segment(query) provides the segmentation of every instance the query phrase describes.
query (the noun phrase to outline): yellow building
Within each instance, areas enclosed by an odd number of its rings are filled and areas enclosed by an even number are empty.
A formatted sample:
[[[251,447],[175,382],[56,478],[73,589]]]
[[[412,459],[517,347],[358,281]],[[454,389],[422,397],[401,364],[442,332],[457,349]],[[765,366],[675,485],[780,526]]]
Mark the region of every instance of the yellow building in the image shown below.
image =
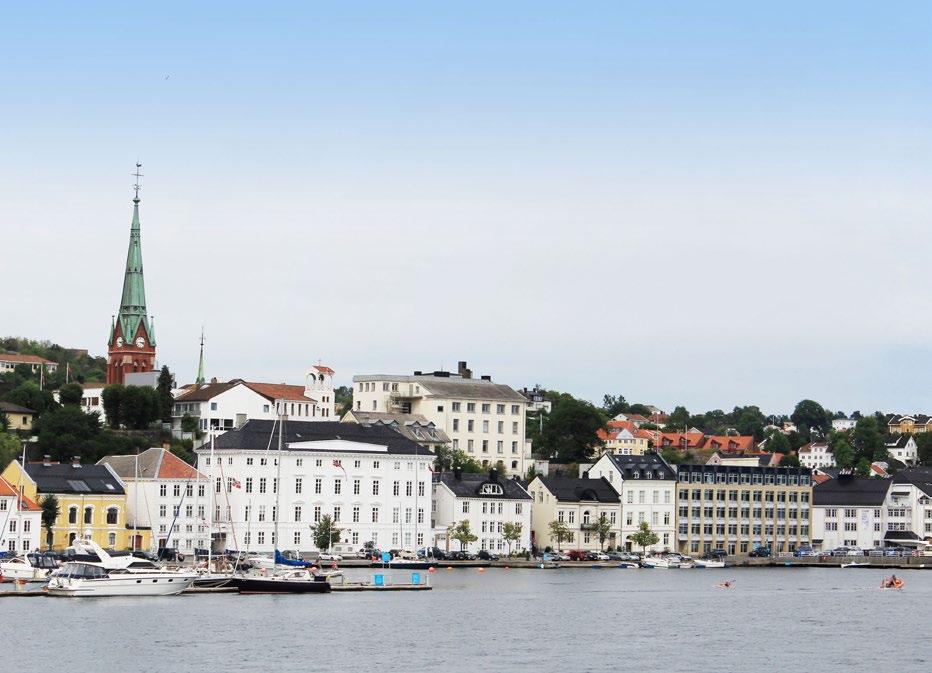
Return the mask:
[[[22,483],[24,496],[40,503],[46,495],[53,495],[58,499],[59,515],[53,527],[51,545],[44,532],[44,547],[61,550],[70,545],[75,538],[89,538],[104,548],[121,550],[130,548],[133,530],[127,526],[127,506],[124,484],[108,465],[82,465],[78,459],[66,464],[46,460],[39,462],[27,463],[24,472],[18,460],[10,463],[1,475],[11,483]],[[137,548],[148,548],[151,535],[150,530],[138,530]]]
[[[28,431],[32,431],[33,419],[35,414],[34,410],[15,404],[7,402],[0,402],[0,413],[6,417],[8,424],[8,429],[11,431],[19,430]]]
[[[922,414],[908,415],[888,414],[885,418],[888,433],[895,434],[913,434],[932,431],[932,416]]]

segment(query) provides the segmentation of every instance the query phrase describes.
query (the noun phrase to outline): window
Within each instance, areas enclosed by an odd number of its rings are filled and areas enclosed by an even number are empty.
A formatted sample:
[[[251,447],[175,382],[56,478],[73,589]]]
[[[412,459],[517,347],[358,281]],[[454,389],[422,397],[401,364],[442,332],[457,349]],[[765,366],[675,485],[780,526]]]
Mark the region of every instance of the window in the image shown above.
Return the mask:
[[[360,479],[354,479],[353,482],[353,494],[355,495],[359,495],[360,493],[361,483]]]
[[[341,507],[339,506],[335,506],[334,508],[333,521],[335,522],[339,522],[340,520],[341,511]]]
[[[303,485],[303,478],[299,477],[295,477],[295,494],[301,494]],[[315,492],[320,494],[319,486],[320,488],[320,480],[319,478],[315,480]]]
[[[77,521],[77,507],[73,506],[69,508],[68,517],[68,522],[71,524],[75,524]]]
[[[180,484],[175,484],[173,487],[173,496],[175,497],[179,497],[180,495]]]
[[[452,430],[455,432],[459,431],[459,419],[454,417],[453,421]]]
[[[413,494],[413,482],[409,481],[407,482],[406,483],[406,496],[410,498]]]
[[[83,522],[86,524],[91,524],[93,515],[93,507],[85,507],[84,511]]]
[[[511,406],[511,412],[514,416],[520,413],[520,405],[515,404]]]
[[[452,402],[452,411],[457,412],[461,411],[461,403],[459,402]]]
[[[337,479],[334,482],[334,494],[338,494],[337,495],[341,494],[342,487],[341,484],[341,480]]]
[[[474,420],[468,418],[467,423],[467,431],[469,432],[473,432],[474,430]]]
[[[253,487],[253,480],[250,476],[245,479],[245,492],[248,493],[252,493]]]
[[[257,534],[257,544],[262,545],[265,543],[265,535],[264,531],[259,531]]]
[[[400,481],[394,481],[393,484],[393,495],[396,496],[400,496]]]
[[[296,546],[301,544],[301,533],[299,532],[295,532],[294,535],[294,543]]]
[[[379,494],[379,480],[375,479],[372,483],[372,495],[374,496],[378,496]]]
[[[294,521],[299,523],[302,519],[302,508],[299,504],[294,507]]]
[[[358,506],[354,506],[352,512],[352,520],[354,523],[358,523],[360,519],[360,509]]]
[[[266,493],[267,489],[267,479],[263,477],[259,479],[259,493],[262,494]]]
[[[377,506],[373,506],[371,511],[372,517],[372,523],[378,523],[379,517],[379,507]]]
[[[106,516],[106,520],[108,525],[114,525],[118,523],[118,508],[114,507],[107,508]]]
[[[467,412],[470,413],[475,413],[475,403],[469,402],[467,404]]]
[[[116,537],[117,537],[115,533],[109,533],[108,538],[108,543],[110,547],[114,547],[116,544]]]
[[[469,501],[463,501],[462,506],[462,513],[466,514],[470,512],[469,505]],[[560,514],[560,519],[562,522],[562,511]]]
[[[162,498],[167,496],[167,485],[165,484],[161,484],[159,488],[159,494]]]

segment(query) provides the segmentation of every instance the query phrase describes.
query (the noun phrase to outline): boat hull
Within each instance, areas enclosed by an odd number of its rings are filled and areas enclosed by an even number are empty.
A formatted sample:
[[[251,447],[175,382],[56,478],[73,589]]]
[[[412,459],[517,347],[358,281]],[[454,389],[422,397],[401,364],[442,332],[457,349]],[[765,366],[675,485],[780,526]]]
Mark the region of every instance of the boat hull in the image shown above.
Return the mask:
[[[370,565],[371,568],[380,568],[400,570],[425,570],[438,567],[438,562],[393,561],[388,563],[376,562],[372,562]]]
[[[177,574],[141,575],[128,573],[124,576],[109,577],[97,579],[54,577],[50,579],[47,589],[48,596],[73,597],[153,596],[166,596],[179,594],[193,584],[196,577],[194,574]]]
[[[303,580],[279,579],[272,577],[235,577],[230,579],[227,586],[235,586],[242,594],[275,593],[291,594],[300,593],[329,593],[331,589],[330,583],[325,580]]]

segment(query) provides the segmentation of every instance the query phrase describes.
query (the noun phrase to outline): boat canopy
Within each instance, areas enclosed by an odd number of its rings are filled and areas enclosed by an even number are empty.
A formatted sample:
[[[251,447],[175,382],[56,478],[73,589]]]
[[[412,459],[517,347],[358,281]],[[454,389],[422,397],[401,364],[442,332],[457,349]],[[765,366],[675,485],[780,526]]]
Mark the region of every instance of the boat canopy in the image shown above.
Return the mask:
[[[300,560],[294,560],[286,558],[279,549],[275,549],[274,556],[274,560],[275,564],[302,568],[306,568],[312,566],[312,563]]]

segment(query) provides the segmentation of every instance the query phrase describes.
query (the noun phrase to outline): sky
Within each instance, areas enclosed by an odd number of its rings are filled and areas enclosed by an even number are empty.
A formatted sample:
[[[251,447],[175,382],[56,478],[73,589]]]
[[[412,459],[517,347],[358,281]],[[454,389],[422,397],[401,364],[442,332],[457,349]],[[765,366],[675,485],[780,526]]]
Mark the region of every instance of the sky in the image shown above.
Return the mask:
[[[932,5],[919,2],[649,3],[617,2],[98,3],[6,7],[0,29],[0,280],[4,289],[0,331],[105,353],[110,317],[118,308],[129,231],[134,163],[142,162],[141,221],[148,307],[155,319],[159,358],[185,383],[195,377],[200,331],[204,326],[208,377],[300,382],[306,367],[323,360],[344,384],[355,374],[455,368],[458,360],[515,388],[540,384],[598,402],[606,392],[669,409],[680,403],[695,411],[755,403],[768,413],[788,412],[803,397],[837,410],[931,411],[932,329],[930,255],[932,248]]]

